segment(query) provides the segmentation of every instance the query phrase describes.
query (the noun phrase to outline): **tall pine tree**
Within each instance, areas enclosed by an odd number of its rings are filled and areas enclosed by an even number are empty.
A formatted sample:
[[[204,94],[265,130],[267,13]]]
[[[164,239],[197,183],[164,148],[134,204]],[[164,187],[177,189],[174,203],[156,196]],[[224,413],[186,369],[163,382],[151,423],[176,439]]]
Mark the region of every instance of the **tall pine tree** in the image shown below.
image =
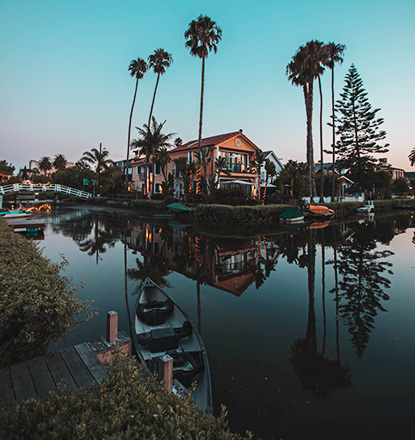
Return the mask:
[[[367,93],[363,86],[363,82],[353,63],[345,77],[345,84],[341,98],[336,104],[336,124],[339,137],[336,147],[338,157],[337,168],[349,170],[350,177],[360,190],[370,189],[370,175],[379,160],[372,155],[387,152],[389,144],[382,145],[378,143],[386,138],[386,132],[379,128],[384,122],[383,118],[377,118],[376,116],[380,109],[373,109],[367,98]]]

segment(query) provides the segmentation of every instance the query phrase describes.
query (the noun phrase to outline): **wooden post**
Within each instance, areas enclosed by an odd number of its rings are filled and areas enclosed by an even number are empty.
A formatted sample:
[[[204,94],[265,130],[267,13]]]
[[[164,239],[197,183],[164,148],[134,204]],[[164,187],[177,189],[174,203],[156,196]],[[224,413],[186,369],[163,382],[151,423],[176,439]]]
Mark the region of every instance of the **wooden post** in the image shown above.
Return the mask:
[[[164,355],[159,358],[158,365],[158,375],[159,381],[165,381],[165,386],[168,391],[172,391],[173,385],[173,361],[172,357],[168,355]]]
[[[109,311],[108,313],[107,311],[107,341],[110,343],[116,342],[118,338],[118,316],[117,312],[113,311]]]

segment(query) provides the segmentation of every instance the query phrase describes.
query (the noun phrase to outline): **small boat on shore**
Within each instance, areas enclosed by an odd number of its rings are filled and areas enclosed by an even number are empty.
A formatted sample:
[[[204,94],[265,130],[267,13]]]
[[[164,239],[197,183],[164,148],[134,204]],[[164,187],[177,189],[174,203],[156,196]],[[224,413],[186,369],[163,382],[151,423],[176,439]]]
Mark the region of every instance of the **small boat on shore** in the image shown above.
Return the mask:
[[[279,219],[281,223],[285,223],[289,224],[300,223],[304,222],[304,215],[302,211],[297,207],[292,206],[294,207],[288,207],[279,215]]]
[[[173,203],[168,205],[167,204],[167,208],[176,213],[191,212],[192,210],[186,206],[182,204],[178,203]]]
[[[157,371],[159,359],[165,355],[173,357],[173,391],[182,394],[183,387],[187,389],[195,381],[197,386],[192,392],[192,397],[200,409],[212,413],[212,396],[210,372],[206,349],[199,333],[185,312],[154,282],[150,278],[146,278],[139,293],[135,314],[135,331],[134,338],[137,354],[147,369],[154,375]]]
[[[335,216],[335,211],[323,205],[308,205],[304,210],[307,217],[320,220],[326,220],[333,219]]]
[[[360,214],[368,214],[373,212],[374,210],[374,206],[373,202],[368,202],[367,204],[363,206],[356,209],[356,212]]]
[[[8,211],[0,212],[0,217],[3,218],[8,219],[19,218],[23,218],[31,216],[33,214],[29,211],[23,210],[16,210],[12,211]]]

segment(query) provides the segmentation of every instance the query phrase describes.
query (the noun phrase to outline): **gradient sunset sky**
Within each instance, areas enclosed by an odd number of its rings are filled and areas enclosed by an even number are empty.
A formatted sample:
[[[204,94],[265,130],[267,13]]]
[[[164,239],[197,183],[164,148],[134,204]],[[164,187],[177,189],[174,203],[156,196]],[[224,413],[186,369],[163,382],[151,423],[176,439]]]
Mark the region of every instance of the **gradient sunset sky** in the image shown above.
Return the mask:
[[[0,157],[14,164],[18,170],[32,159],[63,153],[69,161],[77,161],[84,151],[102,144],[110,151],[113,161],[126,158],[128,121],[135,83],[128,71],[130,60],[139,57],[146,59],[158,47],[173,54],[174,62],[160,81],[154,112],[157,121],[166,121],[165,132],[175,132],[185,142],[198,137],[201,60],[193,57],[185,47],[184,33],[190,21],[202,14],[210,16],[224,31],[216,55],[210,54],[207,61],[203,137],[241,130],[263,150],[274,150],[284,163],[289,159],[305,161],[305,111],[302,90],[289,84],[284,70],[298,47],[311,39],[346,44],[344,64],[336,68],[336,100],[344,84],[344,76],[353,62],[361,75],[372,107],[381,109],[378,115],[384,119],[390,151],[385,155],[394,166],[410,170],[408,155],[415,144],[414,102],[415,49],[415,0],[288,1],[216,0],[204,1],[184,0],[178,1],[0,0]],[[133,126],[141,126],[147,122],[156,75],[149,71],[139,83]],[[324,124],[330,120],[330,75],[327,71],[322,80],[325,94]],[[315,161],[319,161],[318,146],[318,101],[315,95],[314,131]],[[330,148],[331,130],[325,125],[325,148]]]

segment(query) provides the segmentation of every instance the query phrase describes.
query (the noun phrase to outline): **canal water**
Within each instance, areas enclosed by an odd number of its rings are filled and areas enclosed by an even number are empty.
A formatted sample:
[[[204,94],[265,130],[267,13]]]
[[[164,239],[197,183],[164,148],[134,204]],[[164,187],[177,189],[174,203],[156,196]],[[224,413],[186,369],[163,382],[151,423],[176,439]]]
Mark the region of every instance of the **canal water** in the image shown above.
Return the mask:
[[[44,239],[40,243],[45,256],[56,262],[64,257],[68,262],[65,274],[79,290],[79,298],[91,301],[97,313],[91,320],[75,329],[68,339],[51,344],[50,351],[99,337],[105,332],[107,310],[117,310],[120,329],[130,333],[137,293],[143,280],[148,276],[162,286],[199,327],[208,352],[211,370],[215,413],[219,412],[221,403],[227,405],[231,430],[244,433],[247,428],[263,439],[350,439],[413,438],[415,410],[415,257],[415,222],[413,213],[361,219],[344,223],[315,224],[306,228],[299,226],[278,226],[266,236],[235,232],[232,237],[202,233],[179,221],[149,223],[125,213],[94,212],[67,208],[54,211],[48,216]]]

